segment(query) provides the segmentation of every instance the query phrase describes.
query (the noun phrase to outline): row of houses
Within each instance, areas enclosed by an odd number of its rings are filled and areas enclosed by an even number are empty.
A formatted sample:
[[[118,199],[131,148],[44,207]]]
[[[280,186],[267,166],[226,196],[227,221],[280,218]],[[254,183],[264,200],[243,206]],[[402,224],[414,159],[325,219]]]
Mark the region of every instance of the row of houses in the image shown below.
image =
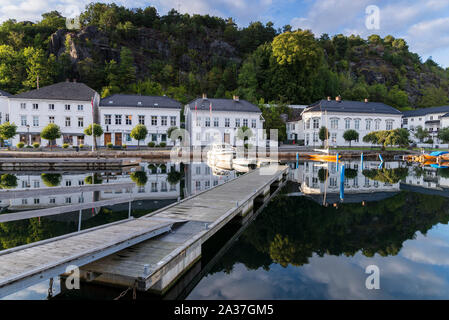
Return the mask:
[[[47,144],[41,140],[40,134],[43,128],[53,122],[61,128],[62,137],[56,140],[57,145],[67,144],[75,146],[93,144],[92,137],[85,136],[84,129],[94,122],[102,126],[104,133],[96,143],[105,146],[111,143],[116,146],[129,145],[135,145],[139,143],[131,137],[131,131],[138,124],[144,124],[148,131],[147,137],[139,144],[145,144],[152,142],[159,144],[173,145],[174,143],[167,134],[167,130],[171,127],[181,128],[181,103],[166,96],[151,96],[116,94],[102,99],[96,91],[81,83],[66,81],[15,95],[0,91],[0,124],[8,121],[17,125],[17,136],[9,141],[9,145],[15,145],[20,141],[30,145],[34,143]],[[224,141],[235,145],[237,139],[235,133],[238,127],[246,126],[253,129],[254,134],[250,139],[255,142],[259,138],[258,131],[263,128],[263,120],[260,109],[254,105],[237,97],[233,99],[210,99],[204,94],[202,98],[196,99],[185,106],[184,113],[187,121],[185,126],[190,135],[190,140],[195,145],[205,145],[214,141]]]
[[[116,94],[101,99],[98,93],[83,83],[67,81],[14,95],[0,91],[0,123],[9,122],[17,124],[18,134],[7,143],[14,145],[21,141],[29,145],[36,143],[45,145],[40,136],[42,129],[50,123],[56,123],[61,129],[62,137],[56,141],[57,145],[67,144],[75,146],[93,144],[92,137],[84,136],[84,129],[94,122],[102,126],[104,133],[98,140],[96,144],[104,146],[111,144],[115,146],[145,144],[149,143],[174,145],[167,132],[170,127],[181,128],[181,103],[166,96],[151,96]],[[378,102],[341,100],[339,96],[334,100],[329,97],[308,106],[296,106],[292,108],[294,117],[287,121],[287,140],[303,141],[306,146],[318,146],[322,143],[319,138],[319,131],[322,126],[328,128],[330,134],[329,145],[334,146],[346,145],[343,135],[346,130],[353,129],[359,132],[359,141],[352,142],[353,145],[364,146],[363,137],[372,131],[396,129],[403,127],[413,132],[420,126],[429,132],[434,144],[438,144],[437,134],[440,128],[449,126],[449,106],[423,109],[402,112],[390,106]],[[249,143],[263,146],[266,135],[264,131],[264,119],[258,106],[236,96],[231,99],[217,99],[209,98],[204,94],[201,98],[197,98],[184,106],[185,128],[192,146],[206,145],[213,142],[223,142],[236,145],[244,141],[237,134],[239,127],[249,127],[252,133],[249,138]],[[147,126],[148,134],[144,140],[139,142],[131,138],[131,131],[138,123]]]
[[[434,145],[447,146],[440,143],[438,136],[439,129],[449,127],[449,106],[436,107],[406,111],[402,112],[383,103],[375,102],[369,102],[367,98],[363,102],[342,100],[337,96],[334,101],[329,97],[302,109],[301,113],[293,112],[293,117],[287,121],[287,139],[291,141],[303,141],[305,146],[318,146],[322,144],[319,138],[319,130],[323,126],[329,129],[329,146],[344,146],[348,143],[343,137],[344,132],[351,129],[359,131],[359,140],[354,141],[351,145],[362,146],[368,146],[362,140],[365,135],[373,131],[398,129],[404,128],[410,131],[410,138],[419,145],[431,139]],[[421,141],[414,136],[418,126],[430,133],[428,139]]]

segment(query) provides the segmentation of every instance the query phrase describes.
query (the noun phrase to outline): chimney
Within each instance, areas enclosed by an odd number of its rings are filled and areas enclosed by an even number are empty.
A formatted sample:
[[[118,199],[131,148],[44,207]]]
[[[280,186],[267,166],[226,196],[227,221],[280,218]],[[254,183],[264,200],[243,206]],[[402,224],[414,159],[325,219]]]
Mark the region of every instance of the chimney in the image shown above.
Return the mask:
[[[203,93],[202,96],[203,99],[207,99],[207,94],[205,93]]]
[[[233,98],[234,101],[239,101],[239,96],[234,95]]]
[[[368,103],[368,99],[366,97],[364,100],[365,103]]]
[[[339,96],[338,96],[334,99],[338,102],[342,101],[341,100],[341,97]]]
[[[331,97],[329,95],[327,98],[327,101],[331,101]]]

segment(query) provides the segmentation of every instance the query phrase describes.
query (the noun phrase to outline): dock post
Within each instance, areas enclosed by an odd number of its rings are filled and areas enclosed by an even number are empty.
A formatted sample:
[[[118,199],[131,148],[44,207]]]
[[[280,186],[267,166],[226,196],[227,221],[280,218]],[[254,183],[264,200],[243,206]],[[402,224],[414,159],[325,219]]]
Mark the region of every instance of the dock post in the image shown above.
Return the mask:
[[[78,233],[81,229],[81,225],[82,215],[82,210],[79,210],[79,218],[78,229]]]
[[[300,167],[299,166],[299,152],[297,152],[296,155],[296,168]]]
[[[345,165],[342,165],[342,167],[340,179],[340,198],[342,202],[344,199],[344,183],[345,179],[344,175],[345,171]]]
[[[363,151],[361,154],[361,170],[363,171],[364,158]]]
[[[128,212],[128,219],[131,218],[132,206],[132,201],[129,201]]]
[[[336,153],[336,167],[338,173],[339,170],[339,153]]]

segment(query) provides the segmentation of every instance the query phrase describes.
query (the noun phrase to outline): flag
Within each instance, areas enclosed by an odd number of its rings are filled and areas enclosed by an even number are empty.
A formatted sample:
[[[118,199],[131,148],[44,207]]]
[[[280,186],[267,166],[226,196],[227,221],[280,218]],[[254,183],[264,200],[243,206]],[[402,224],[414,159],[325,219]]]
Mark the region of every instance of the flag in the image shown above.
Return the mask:
[[[210,120],[212,123],[212,103],[210,100],[210,107],[209,105],[210,113]]]
[[[198,126],[198,122],[197,111],[197,102],[195,102],[195,115],[196,121],[195,121],[197,126]]]

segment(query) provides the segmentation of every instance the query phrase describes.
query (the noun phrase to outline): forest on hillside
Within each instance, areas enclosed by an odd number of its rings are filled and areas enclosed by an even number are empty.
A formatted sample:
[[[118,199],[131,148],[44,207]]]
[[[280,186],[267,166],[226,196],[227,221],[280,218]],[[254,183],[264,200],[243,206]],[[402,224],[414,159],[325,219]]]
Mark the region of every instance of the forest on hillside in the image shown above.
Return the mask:
[[[9,20],[0,25],[0,89],[14,94],[36,88],[38,76],[40,87],[71,78],[85,83],[105,96],[115,93],[133,93],[151,95],[167,95],[185,103],[205,92],[210,97],[231,97],[235,94],[254,103],[307,104],[326,97],[341,95],[343,99],[380,101],[401,109],[436,106],[448,104],[449,72],[430,59],[423,61],[419,55],[410,51],[405,40],[374,35],[364,39],[356,35],[315,35],[309,30],[294,30],[288,25],[275,29],[273,23],[254,22],[245,27],[239,27],[232,18],[224,19],[207,15],[181,14],[173,10],[161,16],[155,8],[133,9],[114,4],[90,3],[80,16],[80,27],[76,30],[67,30],[65,17],[55,11],[43,14],[39,22]]]

